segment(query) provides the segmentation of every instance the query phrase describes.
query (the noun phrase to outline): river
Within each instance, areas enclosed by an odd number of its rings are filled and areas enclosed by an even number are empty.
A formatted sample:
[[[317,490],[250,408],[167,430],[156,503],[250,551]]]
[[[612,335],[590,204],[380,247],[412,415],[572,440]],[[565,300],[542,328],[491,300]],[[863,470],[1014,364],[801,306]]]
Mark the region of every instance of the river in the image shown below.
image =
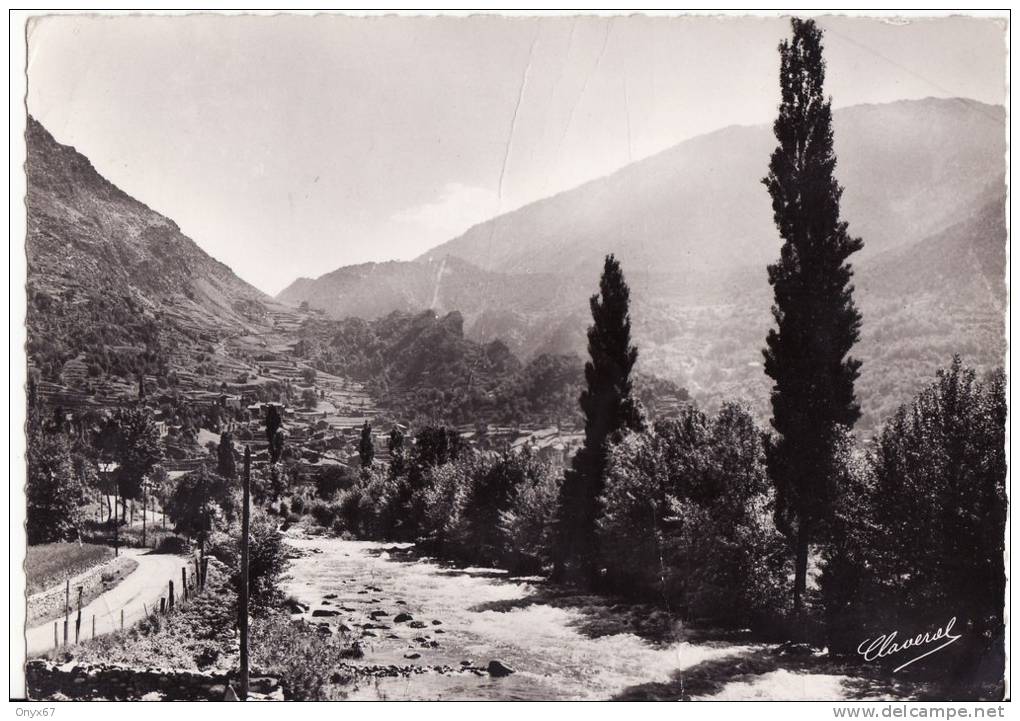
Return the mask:
[[[391,544],[291,535],[287,539],[299,555],[291,560],[284,591],[309,607],[306,617],[316,622],[347,626],[363,643],[365,657],[354,663],[365,671],[353,687],[345,687],[341,693],[352,699],[527,699],[532,700],[607,699],[619,696],[643,697],[640,689],[664,687],[659,697],[675,695],[677,681],[686,672],[725,669],[730,682],[715,686],[701,697],[733,698],[836,699],[847,697],[853,679],[840,675],[798,672],[772,666],[764,645],[708,639],[672,621],[669,615],[653,608],[614,603],[604,597],[573,594],[545,583],[541,578],[511,578],[497,569],[456,568],[415,556],[408,544]],[[506,677],[494,677],[485,670],[493,659],[515,670]],[[402,613],[412,616],[411,620],[394,621]],[[315,610],[336,616],[312,616]]]

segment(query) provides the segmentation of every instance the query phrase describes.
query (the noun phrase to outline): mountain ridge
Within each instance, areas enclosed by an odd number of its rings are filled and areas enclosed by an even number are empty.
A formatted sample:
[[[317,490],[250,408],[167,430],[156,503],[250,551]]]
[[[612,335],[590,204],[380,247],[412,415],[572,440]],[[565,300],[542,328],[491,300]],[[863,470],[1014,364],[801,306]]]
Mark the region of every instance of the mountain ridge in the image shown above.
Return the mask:
[[[775,141],[768,125],[730,127],[692,138],[600,178],[473,226],[470,230],[422,254],[418,259],[455,255],[488,270],[526,271],[550,267],[579,269],[574,256],[594,239],[602,256],[621,241],[600,231],[603,223],[633,246],[614,249],[628,267],[645,268],[693,263],[695,271],[717,267],[737,259],[767,262],[780,243],[771,221],[770,201],[758,181],[764,176]],[[974,118],[1003,115],[1004,109],[971,101],[929,99],[843,108],[834,113],[838,181],[845,186],[843,214],[853,234],[866,238],[861,258],[898,243],[908,216],[918,239],[943,226],[955,209],[968,201],[929,197],[933,181],[962,190],[967,179],[988,169],[978,184],[981,193],[992,179],[1004,183],[1005,140],[999,124],[992,133],[987,126],[970,124]],[[711,239],[721,219],[725,219],[729,253],[720,257],[707,240],[692,248],[682,246],[694,236]],[[919,205],[917,212],[898,214],[896,205]],[[595,260],[586,257],[587,268],[597,267]],[[540,248],[547,242],[556,246],[552,251]],[[700,204],[707,197],[715,204],[710,207]]]
[[[29,358],[47,380],[58,380],[69,363],[85,366],[93,377],[109,372],[121,377],[146,372],[162,377],[169,375],[172,355],[187,353],[227,335],[266,329],[269,309],[279,303],[236,276],[227,265],[210,256],[173,221],[124,191],[99,173],[88,158],[71,146],[61,144],[31,115],[26,127],[27,227],[26,243],[29,343]]]
[[[373,285],[385,285],[387,272],[414,277],[420,289],[404,297],[400,310],[461,311],[468,337],[482,343],[500,338],[524,361],[544,353],[583,353],[587,298],[596,289],[602,256],[611,251],[620,259],[632,291],[632,316],[643,369],[687,387],[696,398],[711,405],[728,396],[747,399],[764,414],[769,385],[760,368],[760,346],[769,325],[771,298],[765,268],[779,253],[768,194],[759,184],[775,142],[767,126],[731,126],[685,142],[605,176],[483,222],[412,260],[373,265],[373,284],[343,285],[344,268],[288,288],[276,298],[295,305],[303,300],[337,318],[363,313],[371,319],[396,308],[380,295],[372,308]],[[979,367],[1000,363],[1004,342],[995,315],[1004,304],[1005,285],[986,282],[1004,268],[1005,220],[995,218],[1005,195],[1005,148],[1002,107],[955,99],[928,99],[843,108],[835,112],[837,177],[846,188],[843,207],[852,234],[863,238],[865,250],[852,257],[865,324],[860,350],[869,357],[861,383],[867,423],[876,423],[891,401],[901,401],[953,353],[935,328],[970,351]],[[948,249],[975,246],[985,271],[960,274]],[[885,348],[896,347],[900,358],[919,358],[913,377],[883,365],[898,362]],[[918,334],[906,327],[912,322],[928,330]],[[897,377],[885,382],[874,367]]]

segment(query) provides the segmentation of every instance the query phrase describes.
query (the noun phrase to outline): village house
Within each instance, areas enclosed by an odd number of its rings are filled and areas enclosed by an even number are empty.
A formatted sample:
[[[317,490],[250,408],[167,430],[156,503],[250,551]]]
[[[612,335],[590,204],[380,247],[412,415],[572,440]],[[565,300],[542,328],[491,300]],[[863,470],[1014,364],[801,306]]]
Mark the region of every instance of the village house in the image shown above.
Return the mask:
[[[230,394],[220,394],[218,398],[219,406],[239,410],[242,402],[241,396]]]

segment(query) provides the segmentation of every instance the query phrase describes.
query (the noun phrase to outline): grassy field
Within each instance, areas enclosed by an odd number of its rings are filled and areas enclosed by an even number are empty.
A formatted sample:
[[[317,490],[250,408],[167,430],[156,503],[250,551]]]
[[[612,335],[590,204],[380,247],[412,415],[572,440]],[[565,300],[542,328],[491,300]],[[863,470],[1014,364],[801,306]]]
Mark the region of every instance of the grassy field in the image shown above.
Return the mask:
[[[74,542],[35,545],[28,547],[26,561],[27,593],[31,595],[47,589],[59,583],[68,577],[76,575],[105,562],[113,556],[113,549],[107,546],[91,544],[79,544]]]

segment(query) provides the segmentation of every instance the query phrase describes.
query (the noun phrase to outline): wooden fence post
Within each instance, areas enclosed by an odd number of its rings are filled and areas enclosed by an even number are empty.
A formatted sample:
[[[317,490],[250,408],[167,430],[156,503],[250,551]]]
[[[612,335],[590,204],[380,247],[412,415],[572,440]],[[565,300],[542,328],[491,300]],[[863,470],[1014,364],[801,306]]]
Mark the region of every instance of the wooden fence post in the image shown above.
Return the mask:
[[[97,616],[93,615],[92,622],[92,638],[94,639],[96,635],[96,617]]]
[[[186,567],[182,567],[181,571],[182,583],[182,599],[185,601],[189,600],[188,599],[187,571]]]
[[[82,604],[83,586],[78,586],[78,593],[77,612],[75,630],[75,644],[79,644],[80,636],[81,618]]]
[[[173,612],[175,604],[174,591],[174,583],[171,578],[168,585],[168,613]]]
[[[207,578],[208,562],[208,558],[203,558],[201,564],[201,577],[200,581],[203,592],[205,587]]]
[[[161,615],[164,615],[166,611],[166,601],[165,597],[161,597],[159,606]]]
[[[69,581],[69,577],[66,581],[65,592],[65,614],[63,638],[65,648],[67,647],[69,639],[69,590],[70,586]]]
[[[120,621],[121,629],[123,632],[124,626],[124,609],[122,608],[120,612]]]
[[[54,651],[59,650],[58,627],[58,622],[54,620]]]

